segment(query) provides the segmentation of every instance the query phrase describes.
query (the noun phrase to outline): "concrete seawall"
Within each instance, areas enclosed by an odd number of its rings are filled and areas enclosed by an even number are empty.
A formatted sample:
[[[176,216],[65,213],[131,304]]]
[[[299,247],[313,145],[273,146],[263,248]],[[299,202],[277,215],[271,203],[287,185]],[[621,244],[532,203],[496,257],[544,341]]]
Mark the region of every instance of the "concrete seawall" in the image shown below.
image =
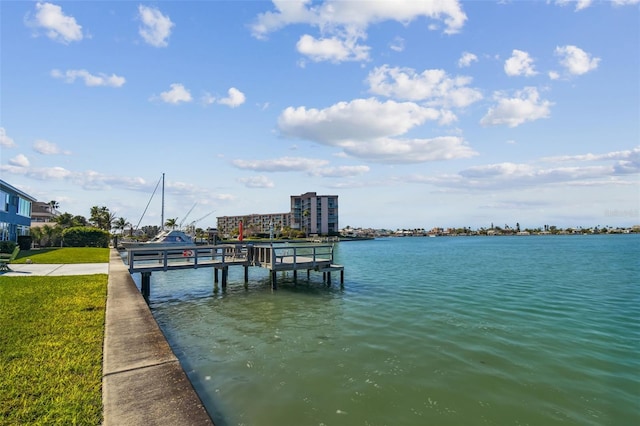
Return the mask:
[[[110,256],[106,310],[102,384],[104,415],[103,426],[162,425],[181,425],[186,426],[213,425],[212,421],[161,331],[145,301],[132,279],[117,250],[112,249]]]

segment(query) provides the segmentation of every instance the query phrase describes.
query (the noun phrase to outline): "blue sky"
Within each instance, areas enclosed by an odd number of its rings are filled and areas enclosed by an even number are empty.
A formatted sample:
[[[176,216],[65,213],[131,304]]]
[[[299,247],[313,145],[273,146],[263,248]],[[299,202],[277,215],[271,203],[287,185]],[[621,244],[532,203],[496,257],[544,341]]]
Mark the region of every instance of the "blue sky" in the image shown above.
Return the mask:
[[[215,216],[289,211],[289,196],[310,192],[340,196],[340,227],[415,228],[509,225],[534,228],[547,224],[560,226],[631,225],[640,223],[640,0],[596,1],[287,1],[89,1],[57,2],[1,1],[0,6],[0,172],[2,179],[43,201],[58,200],[61,211],[87,216],[92,205],[104,206],[137,225],[162,173],[166,174],[166,216],[188,223],[205,216],[196,226],[215,226]],[[153,201],[141,224],[159,224],[160,201]]]

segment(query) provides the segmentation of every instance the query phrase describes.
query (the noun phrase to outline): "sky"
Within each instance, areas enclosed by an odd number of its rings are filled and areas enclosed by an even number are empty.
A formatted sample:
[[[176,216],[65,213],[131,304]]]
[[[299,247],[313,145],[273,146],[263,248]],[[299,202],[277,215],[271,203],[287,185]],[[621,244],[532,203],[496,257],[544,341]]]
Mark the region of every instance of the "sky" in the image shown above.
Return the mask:
[[[91,206],[103,206],[134,225],[160,225],[161,197],[154,190],[165,173],[165,217],[204,228],[215,227],[218,216],[289,212],[291,196],[308,192],[339,197],[339,226],[395,229],[504,226],[543,227],[631,226],[640,222],[640,0],[454,1],[336,1],[49,1],[0,1],[0,178],[43,202],[58,201],[60,211],[89,217]]]

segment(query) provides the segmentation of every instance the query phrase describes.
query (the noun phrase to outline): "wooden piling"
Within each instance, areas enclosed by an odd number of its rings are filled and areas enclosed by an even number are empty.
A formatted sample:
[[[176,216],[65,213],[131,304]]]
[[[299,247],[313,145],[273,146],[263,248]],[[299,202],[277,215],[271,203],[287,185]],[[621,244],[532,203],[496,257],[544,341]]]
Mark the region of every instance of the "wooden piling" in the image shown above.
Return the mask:
[[[228,266],[226,266],[222,268],[222,290],[225,291],[226,291],[227,284],[228,278]]]
[[[144,272],[142,273],[141,274],[141,292],[143,296],[147,302],[149,301],[150,293],[150,288],[151,272]]]

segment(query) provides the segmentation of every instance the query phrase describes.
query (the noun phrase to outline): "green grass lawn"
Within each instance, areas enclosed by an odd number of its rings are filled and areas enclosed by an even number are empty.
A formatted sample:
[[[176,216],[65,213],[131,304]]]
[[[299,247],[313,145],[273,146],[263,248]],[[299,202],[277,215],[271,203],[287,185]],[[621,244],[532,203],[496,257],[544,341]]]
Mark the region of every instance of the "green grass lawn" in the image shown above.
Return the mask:
[[[18,254],[16,258],[12,263],[25,263],[27,259],[31,259],[32,263],[45,264],[65,264],[88,263],[109,263],[110,248],[64,247],[66,248],[50,248],[30,250],[21,250]]]
[[[107,279],[107,275],[86,275],[88,276],[32,277],[0,277],[0,425],[99,425],[102,421],[102,362]],[[41,250],[43,258],[31,256],[40,263],[75,263],[62,260],[70,254],[64,253],[60,256]],[[108,249],[90,249],[96,253],[82,258],[100,259],[95,261],[107,262]]]

